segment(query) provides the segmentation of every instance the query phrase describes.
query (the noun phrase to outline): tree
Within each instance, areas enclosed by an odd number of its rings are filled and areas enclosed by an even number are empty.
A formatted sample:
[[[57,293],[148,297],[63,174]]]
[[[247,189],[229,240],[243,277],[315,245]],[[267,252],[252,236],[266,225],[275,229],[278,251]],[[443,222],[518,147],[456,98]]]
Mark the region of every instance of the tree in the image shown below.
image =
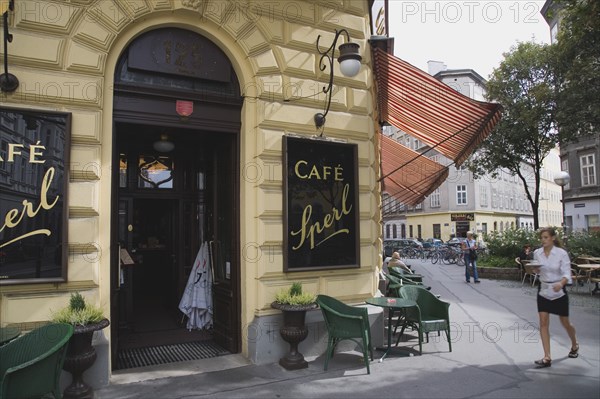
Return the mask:
[[[560,15],[558,38],[556,45],[556,62],[559,81],[557,103],[557,121],[562,142],[567,142],[575,140],[582,135],[597,134],[600,124],[600,2],[596,0],[557,0],[557,11]]]
[[[538,213],[540,189],[540,172],[543,160],[558,143],[558,134],[556,128],[556,87],[557,81],[552,47],[531,42],[526,42],[513,47],[509,53],[505,53],[504,58],[499,67],[494,70],[486,88],[488,100],[500,103],[503,107],[502,119],[480,148],[466,164],[476,177],[487,174],[494,178],[504,169],[517,176],[522,183],[533,211],[534,225],[535,230],[539,227]],[[530,166],[524,169],[523,162]],[[533,178],[533,193],[530,183]]]

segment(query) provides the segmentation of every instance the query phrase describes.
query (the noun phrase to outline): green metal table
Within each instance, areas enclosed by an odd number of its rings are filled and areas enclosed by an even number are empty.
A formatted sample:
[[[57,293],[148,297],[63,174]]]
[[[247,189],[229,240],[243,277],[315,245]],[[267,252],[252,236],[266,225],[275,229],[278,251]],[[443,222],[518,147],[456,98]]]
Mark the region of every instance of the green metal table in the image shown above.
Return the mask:
[[[417,303],[413,300],[401,298],[385,297],[375,297],[364,301],[368,304],[388,309],[388,319],[387,346],[383,355],[380,360],[381,363],[388,355],[392,349],[392,321],[393,315],[395,311],[400,311],[404,309],[417,306]]]

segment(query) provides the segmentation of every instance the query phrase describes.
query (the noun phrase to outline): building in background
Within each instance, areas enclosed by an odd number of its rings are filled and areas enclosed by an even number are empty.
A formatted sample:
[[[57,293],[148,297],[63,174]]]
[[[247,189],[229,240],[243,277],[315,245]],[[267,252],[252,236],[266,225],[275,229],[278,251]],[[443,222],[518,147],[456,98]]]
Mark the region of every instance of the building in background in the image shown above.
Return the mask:
[[[397,202],[384,193],[384,238],[388,239],[409,237],[422,239],[431,238],[438,238],[446,241],[453,237],[465,237],[467,231],[471,230],[479,234],[515,228],[533,228],[532,208],[520,180],[507,171],[501,170],[496,179],[486,176],[475,179],[470,171],[462,166],[458,168],[447,158],[417,139],[397,129],[387,126],[383,133],[404,145],[427,156],[449,168],[449,175],[446,181],[421,203],[413,207],[409,207]],[[560,187],[553,182],[554,174],[561,168],[557,152],[553,150],[545,160],[541,171],[539,219],[539,226],[560,225],[562,218]],[[484,101],[486,81],[476,72],[471,69],[448,70],[444,62],[430,61],[428,72],[439,80],[466,96],[479,101]],[[522,164],[523,169],[529,168],[528,164]],[[533,188],[534,180],[532,175],[531,188]]]
[[[575,143],[560,146],[561,170],[570,173],[570,182],[563,187],[564,215],[564,222],[566,231],[600,231],[600,182],[598,176],[600,169],[600,133],[580,139]],[[560,5],[552,0],[546,0],[541,12],[549,26],[551,34],[551,42],[553,43],[557,40],[561,22]]]

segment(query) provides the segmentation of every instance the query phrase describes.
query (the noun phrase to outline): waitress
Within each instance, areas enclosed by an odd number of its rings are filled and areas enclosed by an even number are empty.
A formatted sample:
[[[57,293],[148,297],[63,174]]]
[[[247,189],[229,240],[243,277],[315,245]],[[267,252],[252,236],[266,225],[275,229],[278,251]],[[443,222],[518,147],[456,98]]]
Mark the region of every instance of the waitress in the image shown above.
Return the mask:
[[[535,361],[539,368],[550,367],[552,362],[550,347],[549,322],[549,314],[557,314],[561,323],[567,332],[571,342],[571,349],[567,357],[574,358],[578,357],[579,346],[576,337],[576,331],[569,319],[569,302],[565,286],[571,283],[571,272],[569,255],[561,246],[554,229],[550,228],[542,228],[539,234],[542,247],[534,251],[534,263],[540,264],[536,271],[540,276],[541,283],[538,289],[537,301],[540,329],[540,333],[544,354],[543,358]]]

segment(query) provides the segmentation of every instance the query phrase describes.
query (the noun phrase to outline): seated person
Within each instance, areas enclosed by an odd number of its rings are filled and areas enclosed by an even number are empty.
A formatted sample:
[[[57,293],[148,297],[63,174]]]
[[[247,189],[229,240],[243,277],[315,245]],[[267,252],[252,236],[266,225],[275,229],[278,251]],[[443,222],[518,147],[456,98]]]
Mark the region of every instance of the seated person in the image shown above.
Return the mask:
[[[529,244],[525,244],[519,256],[519,257],[521,261],[526,260],[532,260],[533,258],[533,251],[531,251],[531,247]]]
[[[389,272],[389,268],[397,268],[401,269],[404,273],[412,274],[412,270],[403,262],[400,260],[400,256],[398,252],[393,252],[392,255],[391,259],[387,262],[387,264],[384,263],[384,272],[387,273]]]

